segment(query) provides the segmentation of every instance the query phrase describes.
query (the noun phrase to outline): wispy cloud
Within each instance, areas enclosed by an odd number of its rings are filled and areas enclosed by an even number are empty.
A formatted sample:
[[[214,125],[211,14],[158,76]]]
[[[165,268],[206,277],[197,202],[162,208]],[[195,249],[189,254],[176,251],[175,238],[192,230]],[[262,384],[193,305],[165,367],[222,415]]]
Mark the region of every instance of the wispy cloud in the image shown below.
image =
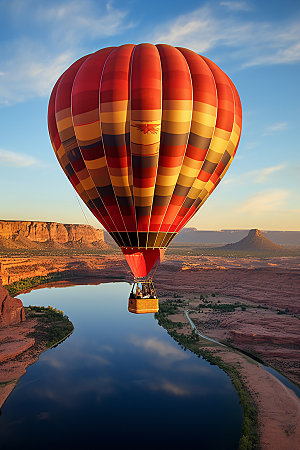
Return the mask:
[[[278,189],[274,189],[263,192],[257,193],[246,200],[238,209],[239,212],[248,213],[254,214],[254,215],[267,212],[275,211],[281,209],[284,204],[286,199],[290,196],[290,191]]]
[[[53,37],[63,39],[64,42],[68,42],[73,45],[77,42],[81,42],[86,38],[96,39],[116,35],[133,25],[130,20],[124,21],[128,14],[127,10],[121,10],[114,7],[112,2],[100,2],[100,11],[95,7],[95,3],[88,0],[84,2],[71,0],[45,8],[46,5],[38,6],[35,16],[37,20],[50,25]]]
[[[287,129],[288,125],[286,122],[281,122],[277,123],[270,125],[266,127],[264,132],[263,134],[264,136],[269,135],[271,135],[278,132],[283,131]]]
[[[204,6],[194,11],[180,16],[179,16],[173,20],[159,25],[154,33],[154,41],[167,43],[173,45],[179,45],[188,47],[198,52],[205,52],[217,45],[217,43],[222,40],[225,45],[229,45],[229,42],[233,43],[230,30],[226,31],[223,27],[218,31],[218,20],[213,14],[212,8],[208,6]],[[222,30],[220,35],[220,30]]]
[[[288,168],[287,164],[281,164],[277,165],[271,166],[247,172],[239,176],[234,177],[230,177],[222,181],[222,184],[226,185],[231,184],[241,183],[245,183],[249,184],[250,180],[253,183],[262,183],[268,181],[272,175],[276,174],[275,173],[283,171]]]
[[[247,2],[243,1],[222,1],[221,0],[220,5],[227,8],[232,11],[250,11],[253,9],[251,4]]]
[[[247,7],[245,2],[222,2],[230,11],[225,16],[220,8],[207,4],[191,12],[178,16],[174,19],[161,24],[154,30],[153,37],[155,42],[163,42],[173,45],[178,45],[188,47],[200,53],[211,51],[219,52],[221,58],[224,54],[224,48],[231,49],[226,56],[240,61],[240,66],[245,68],[250,66],[295,63],[300,61],[300,20],[294,18],[284,22],[259,21],[246,18],[242,19],[240,15],[235,14],[238,8]],[[237,8],[234,10],[234,3]]]
[[[8,2],[0,2],[0,15],[11,21],[12,28],[18,29],[18,40],[11,37],[2,40],[0,44],[1,61],[0,82],[0,105],[9,105],[39,96],[47,96],[59,75],[76,59],[88,52],[107,45],[107,39],[124,33],[138,24],[130,19],[130,3],[117,7],[113,1],[76,0],[44,3],[37,0],[12,0]],[[279,22],[269,21],[260,21],[242,13],[253,9],[252,4],[246,1],[225,0],[218,3],[206,3],[201,7],[166,21],[162,21],[157,27],[153,27],[150,35],[142,37],[151,42],[161,42],[188,47],[201,53],[211,52],[214,59],[235,59],[235,67],[246,67],[258,65],[283,64],[292,64],[300,61],[300,21],[298,17]]]
[[[27,167],[39,164],[38,160],[31,156],[25,154],[19,153],[14,152],[2,149],[0,149],[0,165],[16,167]]]
[[[258,170],[250,172],[249,171],[249,176],[257,183],[261,183],[265,181],[270,176],[277,172],[279,172],[286,168],[286,164],[282,164],[274,166],[273,166]]]
[[[65,69],[75,58],[75,53],[70,50],[56,55],[48,54],[43,47],[38,44],[24,41],[16,44],[14,55],[8,60],[3,63],[4,72],[0,79],[0,106],[18,103],[33,97],[49,95],[50,91],[56,80]]]
[[[32,0],[27,3],[14,0],[6,6],[6,12],[15,25],[21,27],[25,20],[30,33],[26,31],[18,33],[23,37],[15,40],[1,41],[0,50],[2,55],[1,62],[0,85],[0,105],[5,106],[24,101],[30,98],[49,95],[51,88],[61,73],[75,60],[89,51],[84,48],[89,47],[95,42],[95,50],[99,45],[98,40],[117,35],[132,26],[126,10],[115,8],[112,2],[102,2],[96,3],[88,0],[84,2],[76,1],[67,1],[56,4],[49,3],[48,6]],[[37,33],[43,33],[44,38],[39,40],[31,36],[32,32]]]
[[[292,24],[288,33],[284,33],[276,39],[272,32],[266,33],[266,46],[265,51],[259,51],[257,56],[254,57],[244,63],[242,67],[247,67],[263,65],[272,65],[289,64],[298,63],[300,60],[300,42],[299,31],[296,33],[293,32],[295,28],[298,30],[300,29],[300,23]],[[280,34],[279,29],[278,32]]]
[[[257,147],[260,144],[257,142],[251,142],[247,141],[249,142],[244,143],[244,148],[247,150],[251,150]]]

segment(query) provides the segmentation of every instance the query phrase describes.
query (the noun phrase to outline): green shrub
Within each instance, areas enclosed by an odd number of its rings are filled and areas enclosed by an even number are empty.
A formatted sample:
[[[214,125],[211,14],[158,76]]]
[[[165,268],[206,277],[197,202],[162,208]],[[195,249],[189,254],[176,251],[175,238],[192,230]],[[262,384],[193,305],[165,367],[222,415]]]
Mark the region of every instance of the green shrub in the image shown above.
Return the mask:
[[[50,306],[46,307],[29,305],[29,307],[25,309],[26,316],[28,319],[33,318],[37,320],[37,325],[34,332],[30,334],[35,338],[35,345],[39,346],[42,345],[46,345],[46,347],[51,347],[63,340],[74,330],[74,326],[67,316],[62,311]]]
[[[22,279],[20,280],[4,286],[8,291],[10,296],[14,296],[22,292],[34,287],[54,281],[59,280],[63,278],[63,275],[57,272],[53,272],[55,273],[49,273],[48,275],[44,276],[39,276]]]

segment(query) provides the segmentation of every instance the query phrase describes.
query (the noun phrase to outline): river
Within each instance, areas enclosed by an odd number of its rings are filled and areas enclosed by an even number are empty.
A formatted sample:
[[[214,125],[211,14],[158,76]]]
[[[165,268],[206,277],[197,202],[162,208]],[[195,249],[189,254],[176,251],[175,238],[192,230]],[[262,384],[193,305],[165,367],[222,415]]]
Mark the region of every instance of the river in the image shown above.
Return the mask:
[[[153,314],[137,315],[128,312],[127,308],[130,285],[122,282],[93,285],[80,285],[68,287],[54,287],[35,290],[19,296],[25,305],[50,305],[63,310],[74,324],[75,330],[71,336],[58,346],[42,354],[38,362],[29,367],[4,405],[0,419],[0,449],[105,449],[185,449],[189,448],[233,450],[237,448],[241,432],[242,414],[238,396],[228,376],[220,369],[179,346],[155,320]]]

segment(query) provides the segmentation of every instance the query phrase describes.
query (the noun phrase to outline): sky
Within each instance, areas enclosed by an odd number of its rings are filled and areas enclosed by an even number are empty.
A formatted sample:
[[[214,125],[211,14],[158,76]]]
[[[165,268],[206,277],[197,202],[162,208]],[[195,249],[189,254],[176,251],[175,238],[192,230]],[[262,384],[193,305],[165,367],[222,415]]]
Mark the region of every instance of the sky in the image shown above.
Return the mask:
[[[211,59],[223,69],[236,85],[241,98],[243,110],[243,126],[240,144],[235,158],[225,177],[205,204],[187,225],[203,230],[237,229],[300,230],[300,43],[300,0],[184,1],[171,0],[159,1],[67,0],[57,1],[29,0],[0,0],[0,219],[53,221],[67,223],[85,223],[102,228],[98,222],[79,198],[59,166],[50,143],[47,127],[47,107],[53,85],[62,72],[74,61],[84,55],[104,47],[121,45],[125,43],[164,43],[188,48]]]

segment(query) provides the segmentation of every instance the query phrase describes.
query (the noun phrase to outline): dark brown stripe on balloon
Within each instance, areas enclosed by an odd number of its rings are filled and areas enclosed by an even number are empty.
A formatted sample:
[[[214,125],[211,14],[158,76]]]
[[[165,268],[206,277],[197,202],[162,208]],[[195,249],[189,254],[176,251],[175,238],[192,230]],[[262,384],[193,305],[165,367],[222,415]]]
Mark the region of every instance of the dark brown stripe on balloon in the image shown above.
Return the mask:
[[[182,134],[172,134],[164,132],[161,132],[161,147],[162,145],[169,146],[179,146],[186,145],[188,138],[189,134],[188,133]]]
[[[174,191],[173,195],[175,196],[186,197],[190,189],[190,186],[182,186],[177,184]]]
[[[229,153],[227,151],[227,149],[222,157],[221,161],[224,166],[226,166],[229,161],[231,157]]]
[[[160,196],[156,195],[156,196],[153,203],[156,206],[164,206],[168,204],[169,202],[169,196]]]
[[[215,163],[213,163],[207,160],[206,159],[202,167],[202,171],[207,172],[207,173],[212,174],[217,166],[217,164]]]
[[[142,217],[149,216],[151,213],[151,209],[152,209],[151,205],[149,206],[136,206],[136,212],[138,217]]]
[[[187,197],[184,201],[183,206],[185,208],[190,208],[194,202],[195,200],[191,198]]]
[[[132,155],[132,161],[136,169],[146,168],[150,168],[158,166],[157,165],[158,155],[152,156],[143,156],[145,155],[140,156],[136,155]],[[139,173],[138,172],[135,176],[139,177]]]
[[[190,135],[189,140],[189,144],[197,148],[202,149],[206,149],[206,151],[209,147],[211,140],[210,138],[206,138],[195,134],[191,132]]]

